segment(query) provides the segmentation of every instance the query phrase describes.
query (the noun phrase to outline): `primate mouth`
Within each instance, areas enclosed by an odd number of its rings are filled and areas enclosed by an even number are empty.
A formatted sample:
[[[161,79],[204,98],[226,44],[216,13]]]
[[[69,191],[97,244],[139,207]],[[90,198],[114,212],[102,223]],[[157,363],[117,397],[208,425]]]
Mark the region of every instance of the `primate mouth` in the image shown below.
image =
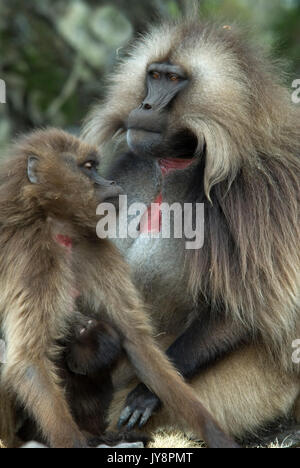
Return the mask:
[[[104,203],[104,202],[108,203],[108,202],[118,198],[120,195],[124,194],[124,191],[120,186],[116,185],[110,188],[107,188],[107,190],[100,189],[96,189],[97,191],[97,198],[99,203]]]
[[[163,133],[159,131],[154,129],[145,128],[141,126],[142,127],[136,126],[131,126],[127,128],[127,131],[141,132],[149,134],[161,135]]]
[[[198,153],[197,148],[198,150],[198,138],[194,134],[194,133],[189,130],[184,129],[178,132],[172,139],[170,150],[169,150],[171,158],[186,159],[193,159]]]
[[[163,138],[163,134],[153,130],[155,129],[143,130],[144,129],[133,127],[135,128],[128,128],[127,133],[127,142],[130,149],[137,155],[154,156],[156,152],[159,152],[162,145]]]

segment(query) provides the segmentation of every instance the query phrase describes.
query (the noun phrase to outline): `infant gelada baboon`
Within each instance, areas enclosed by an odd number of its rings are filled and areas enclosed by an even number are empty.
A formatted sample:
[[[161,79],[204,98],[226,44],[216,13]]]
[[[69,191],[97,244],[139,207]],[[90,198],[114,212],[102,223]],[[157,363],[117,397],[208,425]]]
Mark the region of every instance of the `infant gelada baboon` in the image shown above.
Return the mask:
[[[78,316],[76,299],[79,295],[81,304],[112,325],[122,338],[122,345],[141,380],[172,410],[190,427],[212,447],[232,447],[236,446],[220,429],[189,387],[156,345],[152,337],[152,330],[138,294],[131,281],[128,268],[118,251],[109,241],[99,239],[96,234],[96,210],[99,203],[120,193],[119,187],[113,182],[102,179],[97,173],[98,157],[96,149],[61,131],[53,129],[46,131],[39,131],[24,137],[13,147],[9,157],[0,166],[0,249],[1,257],[0,280],[1,331],[7,345],[7,354],[1,377],[1,387],[10,391],[31,415],[51,447],[87,447],[87,440],[71,414],[56,364],[59,360],[62,349],[59,344],[65,340]]]

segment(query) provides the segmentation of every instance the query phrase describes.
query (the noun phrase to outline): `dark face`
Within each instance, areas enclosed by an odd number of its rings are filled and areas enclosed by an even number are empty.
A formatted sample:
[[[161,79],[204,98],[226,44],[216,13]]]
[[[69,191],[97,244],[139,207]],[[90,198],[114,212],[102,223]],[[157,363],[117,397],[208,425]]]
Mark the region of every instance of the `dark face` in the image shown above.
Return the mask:
[[[189,79],[181,67],[167,63],[154,63],[148,67],[146,80],[147,94],[145,99],[139,108],[133,110],[128,117],[127,128],[127,141],[130,149],[136,154],[140,156],[157,157],[187,157],[194,152],[197,144],[194,137],[190,133],[183,131],[174,135],[168,134],[168,122],[170,113],[172,110],[172,104],[176,98],[189,83]]]

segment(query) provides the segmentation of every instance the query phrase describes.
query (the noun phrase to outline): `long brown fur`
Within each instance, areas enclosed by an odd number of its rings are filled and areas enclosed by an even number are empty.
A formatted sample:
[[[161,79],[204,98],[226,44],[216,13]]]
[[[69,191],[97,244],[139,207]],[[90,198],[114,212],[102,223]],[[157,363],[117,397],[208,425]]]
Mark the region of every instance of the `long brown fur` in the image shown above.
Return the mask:
[[[16,441],[16,426],[15,413],[14,402],[4,388],[0,388],[0,448],[14,448]]]
[[[87,437],[90,444],[95,445],[102,443],[109,445],[115,445],[120,442],[125,442],[124,434],[110,434],[110,440],[105,432],[107,424],[107,413],[113,394],[111,371],[112,367],[120,355],[121,351],[121,342],[115,330],[106,322],[94,320],[90,317],[78,314],[72,324],[72,331],[66,339],[65,343],[61,343],[63,351],[56,364],[64,388],[67,401],[74,419],[79,428]],[[18,410],[18,415],[22,417],[18,437],[23,442],[29,442],[33,440],[44,444],[48,442],[41,433],[37,425],[27,412]],[[135,437],[133,433],[126,433],[127,436]],[[138,441],[142,440],[139,434]]]
[[[140,379],[159,395],[163,402],[212,446],[236,446],[233,442],[221,431],[190,388],[177,373],[156,345],[152,337],[152,328],[146,316],[143,304],[130,279],[129,269],[116,248],[107,241],[98,239],[96,233],[96,210],[99,200],[94,182],[81,171],[79,167],[97,154],[95,148],[81,142],[75,138],[57,130],[36,132],[24,138],[12,149],[10,157],[0,166],[0,251],[1,327],[7,346],[7,360],[1,376],[1,388],[6,388],[23,404],[39,426],[45,438],[52,447],[86,447],[86,440],[71,414],[55,363],[60,357],[61,349],[56,343],[68,336],[70,325],[76,318],[75,298],[79,290],[82,304],[114,325],[122,337],[124,348]],[[37,183],[30,183],[27,173],[28,158],[37,157]],[[56,238],[58,234],[72,239],[72,251],[57,242]]]
[[[188,18],[175,23],[165,23],[154,27],[134,45],[128,57],[119,67],[113,76],[107,99],[101,107],[97,106],[87,121],[84,136],[102,149],[115,134],[120,135],[125,130],[127,115],[142,102],[145,95],[144,83],[147,66],[152,63],[167,62],[180,65],[191,79],[190,88],[175,99],[169,121],[169,133],[173,134],[181,129],[188,129],[198,138],[199,153],[206,142],[206,164],[204,178],[205,195],[212,205],[205,220],[206,243],[204,249],[186,253],[186,273],[189,277],[190,293],[196,303],[200,293],[211,299],[213,309],[222,303],[230,320],[253,337],[254,351],[252,345],[226,358],[226,362],[215,365],[212,369],[203,372],[192,384],[202,399],[221,422],[222,427],[232,434],[240,435],[278,417],[289,414],[299,391],[299,365],[292,363],[292,342],[300,337],[300,256],[299,241],[300,235],[299,212],[300,188],[300,108],[292,102],[289,90],[284,86],[280,68],[272,64],[259,47],[250,45],[234,25],[230,28],[220,25],[200,24],[197,20]],[[245,366],[251,369],[252,381],[243,380]],[[120,403],[116,403],[111,411],[120,412]],[[265,372],[261,372],[259,356],[263,360]],[[239,388],[239,394],[231,395],[235,388]]]

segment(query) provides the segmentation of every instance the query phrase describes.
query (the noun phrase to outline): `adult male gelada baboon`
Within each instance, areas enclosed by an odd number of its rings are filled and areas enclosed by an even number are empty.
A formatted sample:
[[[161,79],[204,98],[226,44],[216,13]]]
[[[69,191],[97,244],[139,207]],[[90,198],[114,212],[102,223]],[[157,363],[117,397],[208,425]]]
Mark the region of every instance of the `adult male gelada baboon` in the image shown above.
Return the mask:
[[[63,350],[62,346],[81,317],[77,309],[77,300],[98,319],[105,320],[115,328],[116,332],[105,330],[105,335],[111,334],[114,344],[121,338],[122,346],[142,381],[158,394],[165,404],[169,408],[212,447],[238,447],[222,431],[202,405],[192,389],[186,384],[163,353],[156,345],[143,303],[130,278],[129,269],[117,249],[107,240],[98,238],[96,231],[98,205],[106,199],[120,195],[120,189],[114,182],[103,179],[97,172],[99,156],[95,148],[59,130],[51,129],[47,131],[38,131],[22,138],[12,149],[10,155],[0,164],[0,250],[1,256],[0,279],[0,320],[1,334],[6,344],[6,353],[0,379],[0,392],[5,391],[26,409],[51,447],[78,448],[88,446],[89,437],[83,431],[81,416],[67,400],[67,391],[76,392],[72,380],[65,389],[66,375],[61,376],[59,363]],[[85,360],[73,347],[67,360],[72,371],[92,373],[88,348]],[[96,344],[95,355],[105,362],[107,358],[101,350],[102,329],[96,321],[95,328],[101,342]],[[93,348],[92,328],[84,345]],[[114,354],[111,344],[106,343],[105,348]],[[5,415],[4,430],[10,423]],[[84,398],[81,386],[77,391]],[[0,404],[6,406],[6,396]],[[14,411],[11,407],[12,421]]]
[[[205,208],[205,238],[203,249],[186,249],[186,238],[165,238],[146,235],[144,228],[137,238],[117,239],[117,243],[131,266],[135,281],[149,307],[152,323],[167,354],[182,375],[187,379],[225,431],[236,437],[242,437],[247,433],[253,433],[280,418],[292,415],[300,422],[299,403],[299,365],[292,361],[292,342],[300,337],[299,298],[300,276],[299,268],[300,126],[300,109],[292,101],[289,92],[282,83],[279,70],[255,47],[247,42],[234,26],[202,24],[193,17],[173,23],[165,23],[152,27],[143,39],[138,39],[127,59],[122,62],[112,78],[106,101],[95,109],[85,126],[84,137],[101,148],[114,138],[129,148],[110,160],[106,174],[118,182],[128,196],[128,203],[141,202],[150,207],[151,203],[203,203]],[[138,422],[142,427],[161,403],[143,384],[127,386],[126,371],[114,377],[117,391],[111,417],[114,423],[125,406],[119,423],[132,427]],[[178,424],[162,411],[150,420],[154,427]],[[155,218],[160,215],[148,208]]]

